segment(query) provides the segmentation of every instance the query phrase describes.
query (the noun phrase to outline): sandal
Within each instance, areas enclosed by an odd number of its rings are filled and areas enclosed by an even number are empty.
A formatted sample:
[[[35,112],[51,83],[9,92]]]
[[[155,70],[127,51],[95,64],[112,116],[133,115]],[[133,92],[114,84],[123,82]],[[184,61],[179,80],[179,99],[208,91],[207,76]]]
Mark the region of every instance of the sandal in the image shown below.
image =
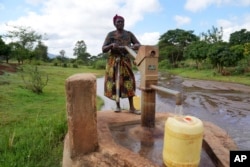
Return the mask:
[[[137,110],[129,110],[130,113],[133,113],[137,115],[141,115],[141,111]]]
[[[119,108],[117,107],[114,112],[119,113],[121,112],[121,108]]]

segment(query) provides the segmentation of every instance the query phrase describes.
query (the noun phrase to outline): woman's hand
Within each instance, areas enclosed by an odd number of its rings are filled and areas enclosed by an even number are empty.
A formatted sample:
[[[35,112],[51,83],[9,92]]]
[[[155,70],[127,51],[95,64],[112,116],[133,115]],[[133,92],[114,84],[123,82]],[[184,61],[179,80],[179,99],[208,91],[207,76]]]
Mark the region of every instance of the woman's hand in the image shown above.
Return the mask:
[[[119,45],[115,43],[111,43],[111,44],[103,46],[102,49],[103,52],[105,53],[112,49],[113,50],[118,50],[119,49]]]
[[[119,45],[115,43],[111,43],[113,44],[110,44],[112,49],[118,49],[119,47]]]

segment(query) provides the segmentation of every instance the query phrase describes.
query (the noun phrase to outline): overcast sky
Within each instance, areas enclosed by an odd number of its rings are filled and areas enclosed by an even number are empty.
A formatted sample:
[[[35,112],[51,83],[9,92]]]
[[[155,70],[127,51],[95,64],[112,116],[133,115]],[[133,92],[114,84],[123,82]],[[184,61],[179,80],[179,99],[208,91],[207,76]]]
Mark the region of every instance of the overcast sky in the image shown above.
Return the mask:
[[[178,28],[186,30],[193,30],[196,35],[200,35],[202,32],[206,32],[213,27],[223,27],[224,35],[224,40],[228,40],[229,36],[232,32],[238,31],[244,28],[250,31],[250,0],[160,0],[0,0],[0,35],[7,33],[11,26],[21,26],[30,27],[37,32],[45,35],[49,39],[43,42],[48,46],[48,52],[54,54],[59,55],[59,50],[65,50],[67,57],[73,57],[73,49],[77,41],[84,40],[87,46],[87,50],[92,56],[101,53],[101,47],[108,32],[114,30],[112,19],[115,14],[124,16],[125,20],[125,29],[133,32],[143,45],[153,45],[157,44],[158,40],[161,35],[169,30]]]

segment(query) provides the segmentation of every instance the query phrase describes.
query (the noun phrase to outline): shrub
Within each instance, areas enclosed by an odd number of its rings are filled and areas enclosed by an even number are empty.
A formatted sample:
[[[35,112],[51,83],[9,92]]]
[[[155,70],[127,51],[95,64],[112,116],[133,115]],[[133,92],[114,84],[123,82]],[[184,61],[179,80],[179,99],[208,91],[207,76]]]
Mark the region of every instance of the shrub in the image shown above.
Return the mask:
[[[76,62],[78,65],[83,65],[84,64],[83,60],[79,59],[77,59]]]
[[[96,69],[105,69],[106,67],[106,60],[98,60],[94,63],[93,67]]]
[[[67,68],[65,67],[67,67],[67,63],[63,63],[62,66],[63,67]]]
[[[54,58],[52,62],[54,66],[59,66],[61,64],[59,60],[56,58],[55,59]]]
[[[48,75],[45,73],[39,70],[37,66],[26,66],[26,67],[22,69],[21,76],[26,88],[38,94],[43,93],[43,88],[47,85],[48,81]]]
[[[158,66],[160,70],[161,69],[166,69],[171,68],[171,65],[168,60],[165,59],[165,60],[160,61]]]
[[[240,66],[239,66],[235,67],[235,68],[233,72],[233,75],[240,75],[244,74],[245,70],[245,68]]]
[[[74,68],[78,68],[78,66],[75,62],[72,66]]]
[[[34,60],[33,62],[32,60],[32,65],[39,65],[37,66],[44,64],[44,62],[40,60]]]

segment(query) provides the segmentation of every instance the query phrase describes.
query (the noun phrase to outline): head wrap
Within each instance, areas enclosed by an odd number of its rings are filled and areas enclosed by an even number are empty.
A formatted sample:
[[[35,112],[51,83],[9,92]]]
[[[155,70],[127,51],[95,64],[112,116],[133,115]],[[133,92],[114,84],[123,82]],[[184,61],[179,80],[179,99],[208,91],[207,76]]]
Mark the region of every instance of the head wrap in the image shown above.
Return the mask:
[[[113,18],[113,22],[115,25],[116,20],[119,19],[119,18],[124,20],[124,18],[123,17],[116,14]]]

